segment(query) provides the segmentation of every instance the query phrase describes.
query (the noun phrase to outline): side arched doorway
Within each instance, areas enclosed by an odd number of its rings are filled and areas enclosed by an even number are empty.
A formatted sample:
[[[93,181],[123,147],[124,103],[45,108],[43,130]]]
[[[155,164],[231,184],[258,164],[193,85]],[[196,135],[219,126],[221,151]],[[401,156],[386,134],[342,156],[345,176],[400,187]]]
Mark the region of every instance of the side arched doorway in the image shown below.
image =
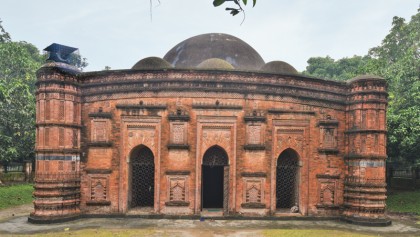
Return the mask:
[[[218,146],[213,146],[208,149],[205,153],[203,157],[202,170],[202,209],[214,208],[221,209],[223,208],[224,212],[227,212],[228,194],[228,187],[229,173],[228,158],[227,154],[224,149]]]
[[[144,146],[140,146],[135,148],[132,152],[130,159],[131,169],[131,198],[128,205],[132,208],[137,207],[154,207],[154,178],[155,174],[154,157],[152,151],[148,147]]]
[[[285,149],[279,156],[277,160],[276,177],[276,209],[280,212],[297,212],[299,204],[298,198],[299,188],[299,157],[297,153],[292,149]]]

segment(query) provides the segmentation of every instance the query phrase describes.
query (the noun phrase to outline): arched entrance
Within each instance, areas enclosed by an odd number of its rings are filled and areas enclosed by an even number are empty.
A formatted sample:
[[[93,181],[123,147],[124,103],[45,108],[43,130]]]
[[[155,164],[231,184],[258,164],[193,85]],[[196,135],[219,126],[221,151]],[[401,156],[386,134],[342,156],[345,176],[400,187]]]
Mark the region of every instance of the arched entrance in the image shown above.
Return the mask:
[[[133,150],[130,158],[131,168],[131,201],[128,205],[132,208],[137,207],[153,207],[154,203],[154,178],[155,174],[154,157],[152,151],[148,147],[144,146],[139,146]]]
[[[229,169],[228,162],[228,158],[227,154],[224,149],[218,146],[213,146],[208,149],[205,153],[203,158],[202,169],[202,208],[216,208],[220,209],[222,208],[227,210],[228,191]]]
[[[276,209],[281,212],[296,212],[299,210],[296,208],[292,208],[295,210],[291,210],[292,207],[298,207],[298,194],[299,184],[298,180],[299,166],[299,158],[297,153],[292,149],[287,149],[279,155],[277,162],[276,175]]]

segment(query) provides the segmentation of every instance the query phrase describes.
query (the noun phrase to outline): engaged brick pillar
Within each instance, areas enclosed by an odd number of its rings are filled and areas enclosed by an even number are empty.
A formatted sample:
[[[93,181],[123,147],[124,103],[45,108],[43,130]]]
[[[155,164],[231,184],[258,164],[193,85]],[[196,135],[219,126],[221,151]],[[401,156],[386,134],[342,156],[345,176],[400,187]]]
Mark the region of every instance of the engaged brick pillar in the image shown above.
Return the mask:
[[[386,81],[382,78],[374,76],[361,76],[348,81],[349,85],[349,91],[347,111],[346,132],[346,141],[348,144],[348,149],[345,158],[347,169],[345,183],[343,219],[349,222],[364,225],[383,226],[391,224],[390,220],[386,220],[384,214],[386,203],[386,174],[385,170],[386,162],[386,108],[387,102]]]
[[[30,213],[29,221],[34,223],[57,222],[72,219],[78,216],[80,212],[80,176],[79,172],[80,160],[80,132],[81,128],[80,105],[80,90],[78,84],[76,75],[80,73],[78,69],[65,63],[51,62],[42,66],[37,73],[36,112],[36,162],[34,186],[34,212]]]

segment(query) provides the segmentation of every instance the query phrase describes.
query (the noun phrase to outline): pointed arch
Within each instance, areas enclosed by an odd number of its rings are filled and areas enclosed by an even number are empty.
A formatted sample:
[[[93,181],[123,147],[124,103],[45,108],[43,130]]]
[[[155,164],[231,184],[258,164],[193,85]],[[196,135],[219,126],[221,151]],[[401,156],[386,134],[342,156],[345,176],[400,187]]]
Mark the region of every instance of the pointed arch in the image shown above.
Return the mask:
[[[207,149],[203,156],[202,169],[202,208],[222,208],[227,210],[228,194],[228,179],[229,175],[228,156],[226,152],[222,147],[216,145]]]
[[[211,166],[225,166],[229,164],[228,156],[225,150],[221,147],[217,145],[215,145],[207,149],[203,156],[203,158],[202,165]]]
[[[132,149],[130,153],[130,163],[131,183],[130,187],[131,193],[129,201],[129,206],[133,208],[134,207],[154,207],[154,188],[155,184],[154,180],[155,174],[155,165],[153,153],[149,147],[142,145],[140,145]]]
[[[290,211],[291,208],[296,206],[297,208],[299,205],[298,197],[299,189],[299,155],[294,149],[288,148],[281,153],[278,157],[277,161],[276,174],[276,208],[286,212]]]

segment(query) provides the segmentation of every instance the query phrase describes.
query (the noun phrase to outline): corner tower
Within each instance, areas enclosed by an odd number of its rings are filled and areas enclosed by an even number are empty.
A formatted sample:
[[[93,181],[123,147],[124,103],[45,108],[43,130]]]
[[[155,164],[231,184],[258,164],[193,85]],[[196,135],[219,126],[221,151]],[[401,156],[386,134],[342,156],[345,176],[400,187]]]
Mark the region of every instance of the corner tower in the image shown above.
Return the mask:
[[[346,174],[344,192],[344,203],[343,220],[362,225],[371,225],[378,226],[389,225],[390,221],[385,219],[384,213],[386,204],[386,186],[385,173],[386,147],[386,126],[387,88],[386,81],[381,77],[367,75],[354,78],[348,81],[348,97],[346,129],[345,133],[347,148],[345,159],[346,165]]]
[[[34,212],[30,213],[29,221],[34,223],[53,222],[68,220],[78,216],[80,212],[80,175],[79,177],[81,119],[80,112],[80,89],[78,85],[77,76],[80,72],[78,69],[66,63],[66,58],[69,54],[68,48],[77,50],[73,48],[54,44],[44,50],[50,51],[49,62],[43,65],[37,72],[36,111],[36,167],[34,189]]]

